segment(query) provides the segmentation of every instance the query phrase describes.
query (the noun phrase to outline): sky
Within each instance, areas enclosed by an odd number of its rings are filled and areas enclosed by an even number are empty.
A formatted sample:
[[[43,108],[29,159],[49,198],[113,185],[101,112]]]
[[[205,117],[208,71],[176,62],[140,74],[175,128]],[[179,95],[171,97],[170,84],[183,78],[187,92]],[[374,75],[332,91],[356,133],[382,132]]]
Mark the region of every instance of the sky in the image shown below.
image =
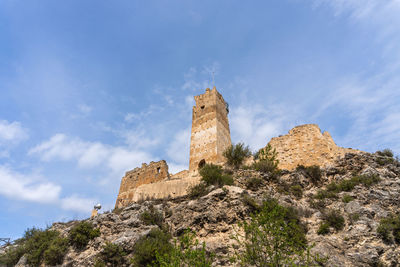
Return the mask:
[[[397,156],[400,152],[400,0],[300,0],[240,1],[225,0],[185,1],[76,0],[66,1],[40,0],[34,1],[0,0],[0,237],[19,238],[27,228],[48,226],[57,221],[87,218],[94,204],[101,203],[103,211],[113,209],[123,173],[142,164],[165,159],[172,174],[188,167],[191,120],[193,96],[204,93],[206,88],[215,85],[230,106],[229,118],[232,142],[245,142],[254,151],[266,145],[271,137],[285,134],[296,125],[316,122],[323,131],[329,131],[338,145],[373,152],[386,148],[392,149]]]

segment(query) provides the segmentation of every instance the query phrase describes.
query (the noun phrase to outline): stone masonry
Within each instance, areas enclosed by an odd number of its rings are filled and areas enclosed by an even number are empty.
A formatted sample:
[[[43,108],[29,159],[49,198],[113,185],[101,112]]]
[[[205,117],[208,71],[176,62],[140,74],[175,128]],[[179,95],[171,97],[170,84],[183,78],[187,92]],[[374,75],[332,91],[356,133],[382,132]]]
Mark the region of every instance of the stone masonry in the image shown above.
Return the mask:
[[[193,108],[192,119],[192,125],[190,149],[189,172],[193,173],[206,163],[223,164],[225,160],[222,154],[227,147],[231,146],[231,142],[228,118],[229,109],[221,94],[214,87],[211,91],[208,87],[205,93],[194,97],[196,104]]]
[[[150,184],[161,181],[165,179],[169,178],[168,167],[166,161],[162,160],[157,162],[152,162],[148,165],[145,163],[143,163],[141,168],[136,168],[130,171],[126,172],[125,176],[122,178],[119,193],[116,202],[116,207],[124,206],[128,203],[132,202],[135,194],[136,188],[142,185],[146,184]]]
[[[283,136],[272,138],[269,144],[274,148],[275,148],[278,154],[277,158],[279,162],[278,168],[282,169],[293,170],[299,165],[310,166],[315,165],[322,166],[320,167],[331,165],[337,158],[342,157],[347,153],[357,153],[361,151],[348,148],[343,148],[336,145],[331,136],[326,130],[323,134],[317,124],[307,124],[305,125],[297,126],[290,130],[288,134]]]

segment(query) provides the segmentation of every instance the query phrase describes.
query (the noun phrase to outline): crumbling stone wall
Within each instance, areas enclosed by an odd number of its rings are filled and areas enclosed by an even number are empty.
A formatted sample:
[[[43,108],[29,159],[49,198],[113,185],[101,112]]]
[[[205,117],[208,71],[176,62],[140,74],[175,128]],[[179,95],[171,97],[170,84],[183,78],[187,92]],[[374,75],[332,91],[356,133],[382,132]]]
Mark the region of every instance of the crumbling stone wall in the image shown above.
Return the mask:
[[[357,153],[361,151],[348,148],[343,148],[336,145],[331,136],[326,130],[323,134],[317,124],[308,124],[295,127],[290,130],[288,134],[283,136],[272,138],[269,144],[274,148],[275,148],[278,154],[277,158],[279,162],[278,168],[292,170],[299,165],[309,166],[313,165],[324,166],[332,165],[336,159],[343,156],[347,153]]]
[[[231,141],[228,118],[228,107],[221,94],[214,87],[211,91],[208,87],[205,93],[194,97],[197,105],[193,107],[192,120],[192,125],[190,151],[189,170],[191,172],[198,170],[199,167],[205,163],[222,164],[225,160],[222,154],[225,149],[231,145]]]
[[[169,178],[168,166],[165,160],[162,160],[157,162],[152,162],[148,165],[145,163],[143,163],[141,168],[136,168],[130,171],[126,172],[125,176],[122,178],[119,192],[116,203],[116,207],[124,206],[126,202],[127,203],[131,202],[134,197],[136,188],[144,184],[150,184],[161,181],[165,179]]]

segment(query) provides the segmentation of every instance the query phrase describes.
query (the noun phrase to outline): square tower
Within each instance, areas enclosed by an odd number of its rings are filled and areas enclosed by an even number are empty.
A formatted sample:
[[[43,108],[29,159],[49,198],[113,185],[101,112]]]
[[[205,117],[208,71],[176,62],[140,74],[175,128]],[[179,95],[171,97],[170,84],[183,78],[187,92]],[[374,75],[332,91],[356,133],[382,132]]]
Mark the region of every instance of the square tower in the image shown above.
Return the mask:
[[[221,94],[214,87],[211,91],[208,87],[205,93],[194,97],[196,104],[193,108],[192,115],[192,124],[190,150],[189,172],[192,172],[197,170],[206,163],[223,164],[225,160],[223,153],[231,144],[230,132],[228,118],[229,109]]]

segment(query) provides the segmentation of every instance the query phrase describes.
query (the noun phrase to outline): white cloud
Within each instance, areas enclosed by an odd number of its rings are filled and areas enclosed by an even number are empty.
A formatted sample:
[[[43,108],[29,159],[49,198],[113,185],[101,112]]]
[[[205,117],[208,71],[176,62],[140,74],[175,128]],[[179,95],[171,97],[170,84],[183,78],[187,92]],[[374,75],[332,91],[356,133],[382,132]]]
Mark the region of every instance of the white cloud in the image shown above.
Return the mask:
[[[9,142],[13,143],[17,143],[24,140],[28,138],[28,136],[27,131],[23,128],[19,122],[9,122],[5,120],[0,120],[0,144],[3,143],[9,143]]]
[[[82,104],[78,106],[79,111],[83,114],[82,115],[86,116],[90,114],[92,110],[92,107],[89,106],[85,104]]]
[[[167,154],[172,161],[177,165],[184,166],[188,167],[189,160],[190,138],[191,130],[190,128],[187,128],[176,133],[172,141],[167,148]]]
[[[76,161],[79,167],[84,168],[105,167],[114,172],[119,174],[140,165],[143,162],[148,162],[151,158],[148,153],[137,149],[105,145],[101,143],[84,141],[78,138],[74,138],[61,134],[56,134],[47,141],[44,142],[31,149],[28,154],[31,155],[37,155],[44,161],[58,160],[67,161]]]
[[[89,214],[93,207],[98,201],[96,199],[84,198],[74,195],[67,197],[61,199],[61,208],[65,210],[75,211],[80,212],[84,214]]]
[[[242,106],[232,108],[230,117],[231,133],[233,142],[243,142],[249,145],[253,150],[257,150],[265,146],[269,142],[270,138],[275,137],[281,134],[286,134],[285,130],[289,129],[289,126],[293,126],[294,119],[292,116],[296,113],[279,106],[264,107],[259,105],[240,105]]]
[[[38,178],[33,176],[25,175],[15,172],[4,166],[0,166],[0,194],[1,194],[9,198],[22,200],[40,203],[52,203],[55,201],[57,201],[61,190],[61,187],[52,183],[46,182],[40,182]]]

